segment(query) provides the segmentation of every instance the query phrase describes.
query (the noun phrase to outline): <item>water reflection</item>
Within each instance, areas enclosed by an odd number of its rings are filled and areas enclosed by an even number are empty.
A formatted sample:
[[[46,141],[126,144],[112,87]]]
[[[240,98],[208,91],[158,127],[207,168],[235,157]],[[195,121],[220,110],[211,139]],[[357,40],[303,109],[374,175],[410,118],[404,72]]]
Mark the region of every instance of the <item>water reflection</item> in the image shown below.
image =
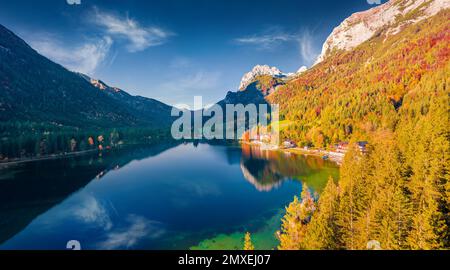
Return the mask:
[[[258,147],[245,144],[242,147],[242,156],[240,165],[243,175],[247,181],[254,185],[257,190],[268,192],[280,186],[284,181],[291,180],[299,180],[305,182],[317,192],[320,193],[325,182],[330,176],[337,180],[338,174],[337,165],[332,162],[316,157],[310,157],[306,158],[301,155],[292,154],[288,152],[264,150]]]
[[[269,152],[247,146],[213,145],[200,143],[195,146],[191,143],[178,145],[138,146],[105,153],[101,156],[94,154],[55,160],[42,161],[9,166],[0,170],[0,249],[64,249],[68,240],[76,239],[81,242],[84,249],[186,249],[219,233],[231,233],[243,230],[257,231],[264,227],[261,234],[267,243],[273,243],[273,227],[278,227],[279,218],[275,218],[268,228],[266,223],[301,191],[300,179],[319,192],[329,176],[337,173],[336,165],[318,158],[306,158],[302,156],[288,156],[281,152]]]
[[[63,201],[71,194],[81,189],[94,179],[99,180],[112,170],[117,170],[133,161],[157,155],[177,145],[169,144],[163,144],[156,146],[143,146],[129,147],[117,151],[102,154],[94,153],[62,159],[49,160],[19,164],[0,165],[0,244],[4,242],[24,229],[35,218]],[[92,200],[87,202],[94,206],[96,202]],[[85,212],[84,217],[90,217]],[[98,214],[102,210],[97,210]]]

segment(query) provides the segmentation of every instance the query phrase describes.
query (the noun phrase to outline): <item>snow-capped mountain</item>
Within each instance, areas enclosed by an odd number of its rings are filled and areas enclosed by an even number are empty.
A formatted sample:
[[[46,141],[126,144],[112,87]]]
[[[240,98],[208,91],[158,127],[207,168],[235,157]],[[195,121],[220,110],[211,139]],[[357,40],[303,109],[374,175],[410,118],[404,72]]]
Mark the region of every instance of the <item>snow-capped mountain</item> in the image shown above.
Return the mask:
[[[305,66],[300,67],[299,70],[294,74],[300,74],[307,71],[309,69]]]
[[[315,64],[322,62],[333,50],[349,50],[354,48],[372,37],[380,30],[386,29],[385,35],[393,35],[399,32],[404,27],[409,24],[415,23],[438,13],[439,11],[450,7],[450,0],[391,0],[386,3],[365,11],[355,13],[343,21],[339,26],[334,29],[323,45],[322,51]]]
[[[248,85],[254,81],[256,77],[265,75],[269,75],[275,77],[285,77],[286,75],[279,70],[279,69],[275,67],[271,67],[267,65],[256,65],[251,71],[245,74],[242,78],[240,83],[239,90],[244,90]]]
[[[284,73],[281,71],[276,67],[271,67],[267,65],[256,65],[251,71],[245,74],[242,78],[240,83],[239,90],[243,90],[257,78],[258,76],[269,75],[273,77],[280,78],[295,76],[304,72],[307,70],[307,66],[303,66],[295,73]]]

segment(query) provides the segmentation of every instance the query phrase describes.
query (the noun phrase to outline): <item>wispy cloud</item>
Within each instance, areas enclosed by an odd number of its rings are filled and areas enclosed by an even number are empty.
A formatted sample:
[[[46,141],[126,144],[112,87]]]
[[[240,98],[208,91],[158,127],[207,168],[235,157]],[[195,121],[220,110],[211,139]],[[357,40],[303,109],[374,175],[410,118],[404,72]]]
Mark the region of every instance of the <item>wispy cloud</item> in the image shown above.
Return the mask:
[[[114,42],[122,39],[127,41],[126,47],[129,52],[136,52],[144,50],[150,47],[160,45],[166,42],[173,33],[158,27],[143,27],[136,21],[127,17],[122,18],[99,10],[98,8],[94,8],[91,14],[91,23],[101,27],[100,31],[92,35],[86,40],[75,45],[65,42],[54,35],[46,33],[32,34],[29,40],[30,45],[34,48],[41,54],[58,63],[70,70],[85,73],[89,75],[93,75],[99,66],[105,62],[108,57],[110,65],[114,60],[115,56],[109,57],[110,50]]]
[[[67,221],[67,216],[73,216],[78,220],[82,222],[96,227],[103,230],[102,234],[99,231],[99,242],[96,243],[96,248],[109,250],[118,249],[130,249],[144,239],[153,239],[159,237],[166,232],[160,222],[150,220],[142,216],[131,214],[127,215],[124,220],[115,220],[111,217],[118,215],[112,203],[103,202],[88,193],[83,200],[79,202],[69,211],[63,211],[62,219]]]
[[[39,36],[34,37],[29,41],[32,47],[36,49],[41,54],[71,70],[88,74],[93,74],[106,58],[113,43],[113,40],[107,36],[100,38],[90,40],[84,43],[81,43],[77,45],[66,45],[53,36],[40,34]]]
[[[199,70],[201,71],[190,72],[175,74],[170,75],[171,79],[161,84],[160,88],[172,94],[182,93],[191,95],[205,90],[209,90],[213,91],[217,87],[220,80],[222,74],[217,71],[207,71]]]
[[[310,31],[306,30],[305,30],[298,36],[298,40],[299,44],[300,54],[303,60],[309,65],[313,64],[314,62],[317,58],[319,54],[318,46],[317,48],[314,43],[314,39]]]
[[[81,0],[66,0],[67,4],[72,5],[81,5]]]
[[[168,94],[164,96],[157,97],[172,105],[179,108],[190,108],[190,106],[179,102],[183,102],[191,104],[194,96],[209,96],[218,89],[223,74],[219,71],[210,71],[200,70],[192,71],[190,67],[183,70],[174,70],[177,71],[166,74],[167,79],[163,82],[156,86],[160,91]]]
[[[189,58],[183,57],[177,57],[173,59],[172,60],[169,65],[169,68],[176,69],[183,69],[188,68],[192,66],[192,62]]]
[[[309,65],[313,63],[315,59],[319,54],[315,42],[314,37],[308,29],[293,33],[284,31],[282,28],[273,26],[260,33],[234,39],[234,43],[241,45],[249,45],[253,46],[258,49],[268,50],[272,50],[276,49],[281,45],[287,43],[298,43],[300,56],[305,63]]]
[[[263,49],[273,49],[283,43],[294,40],[296,36],[285,32],[279,27],[271,27],[260,33],[234,39],[234,43],[245,45],[252,45],[258,48]]]
[[[164,234],[165,230],[161,228],[161,224],[157,222],[149,220],[143,217],[135,215],[129,215],[127,219],[128,224],[126,226],[112,230],[106,234],[106,239],[98,244],[98,248],[101,249],[111,250],[116,249],[127,249],[131,248],[137,244],[141,240],[147,238],[153,239],[158,237]]]
[[[185,89],[211,90],[215,90],[212,88],[216,87],[219,81],[221,74],[220,72],[208,71],[197,71],[196,73],[190,74],[189,73],[186,77],[178,78],[180,79],[176,81],[178,87],[181,87]]]
[[[104,230],[108,230],[112,228],[113,224],[111,220],[110,216],[106,207],[93,196],[87,196],[85,200],[73,210],[74,215],[80,220],[85,223],[94,224],[104,229]]]
[[[127,16],[123,17],[118,16],[102,11],[95,7],[94,12],[93,20],[95,24],[103,28],[106,33],[114,38],[124,39],[128,42],[127,49],[131,52],[143,51],[149,47],[156,46],[163,44],[167,41],[169,37],[174,35],[174,33],[155,26],[147,27],[143,27],[135,20]]]

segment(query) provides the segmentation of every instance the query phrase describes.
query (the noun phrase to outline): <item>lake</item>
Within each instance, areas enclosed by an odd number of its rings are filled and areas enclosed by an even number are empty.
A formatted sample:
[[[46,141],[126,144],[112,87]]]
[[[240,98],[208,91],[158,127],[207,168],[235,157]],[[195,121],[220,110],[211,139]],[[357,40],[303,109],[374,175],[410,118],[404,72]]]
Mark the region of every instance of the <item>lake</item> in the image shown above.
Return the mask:
[[[302,190],[302,183],[307,183],[313,192],[320,194],[330,175],[337,179],[340,171],[335,164],[317,157],[290,154],[279,151],[264,151],[255,147],[185,143],[187,144],[149,146],[134,146],[102,153],[94,153],[62,159],[38,161],[19,164],[1,165],[0,170],[0,249],[66,249],[66,243],[70,240],[80,241],[82,249],[242,249],[244,232],[251,231],[255,249],[272,249],[278,245],[274,234],[279,229],[284,207]]]

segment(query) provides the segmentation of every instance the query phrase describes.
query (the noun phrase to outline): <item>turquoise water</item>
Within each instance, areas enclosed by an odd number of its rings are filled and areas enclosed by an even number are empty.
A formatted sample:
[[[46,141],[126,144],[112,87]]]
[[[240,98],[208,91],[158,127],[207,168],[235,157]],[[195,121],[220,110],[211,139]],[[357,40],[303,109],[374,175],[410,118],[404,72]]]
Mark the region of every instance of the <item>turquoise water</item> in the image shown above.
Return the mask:
[[[0,168],[0,249],[65,249],[69,240],[80,241],[82,249],[165,249],[214,248],[227,249],[238,248],[244,232],[249,231],[255,235],[256,248],[267,249],[275,247],[276,241],[273,234],[278,227],[283,207],[301,192],[302,180],[315,191],[320,192],[330,175],[337,177],[338,169],[333,163],[314,157],[295,156],[277,152],[266,152],[255,148],[202,144],[195,145],[191,144],[131,147],[99,155],[98,153],[64,159],[31,162]]]

